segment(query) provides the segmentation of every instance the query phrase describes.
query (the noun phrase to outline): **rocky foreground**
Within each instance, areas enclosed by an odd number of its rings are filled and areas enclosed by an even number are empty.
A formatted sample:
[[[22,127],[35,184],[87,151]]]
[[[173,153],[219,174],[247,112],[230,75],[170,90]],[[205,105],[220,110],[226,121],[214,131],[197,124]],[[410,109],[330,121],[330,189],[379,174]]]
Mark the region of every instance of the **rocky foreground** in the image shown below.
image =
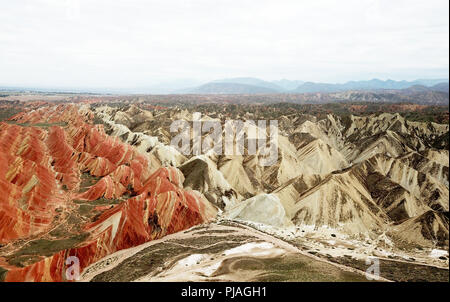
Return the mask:
[[[366,281],[367,258],[376,257],[383,261],[380,280],[405,281],[448,281],[449,195],[448,125],[407,121],[397,114],[341,117],[329,115],[324,119],[306,115],[279,116],[278,160],[275,165],[264,167],[258,165],[258,155],[225,156],[209,153],[198,156],[184,155],[171,146],[170,123],[174,120],[192,121],[192,113],[175,108],[146,110],[133,106],[120,107],[69,104],[28,109],[0,124],[0,281],[66,281],[67,257],[75,256],[80,258],[81,281],[183,281],[187,280],[280,281]],[[227,116],[213,112],[202,117],[206,120],[258,119],[250,113]],[[413,272],[409,278],[404,277],[406,271]]]

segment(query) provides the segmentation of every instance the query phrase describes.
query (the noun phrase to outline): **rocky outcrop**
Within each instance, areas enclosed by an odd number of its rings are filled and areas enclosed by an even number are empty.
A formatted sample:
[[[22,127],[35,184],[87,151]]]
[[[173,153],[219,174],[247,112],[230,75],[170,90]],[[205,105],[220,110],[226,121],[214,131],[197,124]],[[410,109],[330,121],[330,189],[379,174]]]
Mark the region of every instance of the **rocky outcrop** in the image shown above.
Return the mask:
[[[413,245],[421,247],[429,247],[434,248],[439,247],[444,248],[448,248],[449,244],[449,218],[443,213],[430,210],[416,217],[412,218],[393,228],[391,232],[391,236],[400,241],[400,242],[409,246]]]
[[[191,188],[201,192],[213,203],[223,209],[227,206],[237,203],[241,198],[225,179],[222,173],[216,167],[215,163],[205,156],[197,156],[192,158],[179,167],[179,168],[185,177],[184,184],[185,188]]]
[[[342,173],[332,174],[326,177],[318,183],[309,188],[297,193],[298,197],[283,199],[282,202],[287,210],[288,217],[297,225],[309,225],[317,227],[328,227],[340,230],[348,234],[374,236],[382,231],[389,219],[380,207],[374,202],[370,194],[365,187],[361,175],[350,170]],[[285,197],[289,194],[284,190],[289,190],[289,185],[283,189],[276,192],[277,195]],[[297,188],[301,191],[301,186]]]
[[[237,219],[259,223],[260,223],[277,227],[288,227],[293,226],[292,222],[286,215],[285,209],[276,195],[270,194],[261,194],[244,201],[234,206],[227,209],[227,217],[231,219]]]

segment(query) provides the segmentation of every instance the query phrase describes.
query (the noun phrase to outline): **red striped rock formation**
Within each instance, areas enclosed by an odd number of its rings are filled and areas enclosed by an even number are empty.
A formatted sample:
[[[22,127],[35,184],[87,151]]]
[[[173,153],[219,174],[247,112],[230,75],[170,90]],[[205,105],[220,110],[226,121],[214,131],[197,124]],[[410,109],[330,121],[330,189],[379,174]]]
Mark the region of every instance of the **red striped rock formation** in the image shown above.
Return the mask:
[[[65,260],[70,256],[75,256],[79,259],[81,271],[94,262],[116,251],[134,246],[186,229],[195,225],[209,221],[216,216],[216,210],[202,195],[197,192],[183,190],[179,181],[183,175],[176,169],[161,168],[152,177],[143,193],[124,202],[102,213],[98,220],[85,226],[85,230],[90,234],[89,238],[78,247],[58,252],[54,255],[24,268],[16,268],[10,267],[5,279],[7,281],[65,281]]]
[[[126,188],[119,182],[116,182],[114,178],[108,175],[99,181],[87,191],[83,193],[76,195],[75,198],[81,200],[87,200],[91,201],[96,200],[103,197],[107,199],[115,199],[119,198],[126,192]]]
[[[55,161],[55,170],[59,173],[58,177],[69,190],[76,188],[75,173],[78,177],[79,171],[86,172],[93,176],[110,176],[112,180],[106,179],[102,182],[112,185],[109,189],[113,191],[119,182],[126,187],[131,184],[134,189],[139,190],[143,181],[150,176],[150,170],[146,168],[149,164],[148,159],[141,155],[131,146],[121,142],[118,138],[109,137],[104,131],[102,125],[94,125],[84,122],[90,117],[79,115],[76,106],[56,106],[46,110],[42,109],[16,115],[13,119],[19,123],[29,123],[33,124],[46,123],[57,123],[68,122],[67,126],[64,130],[58,126],[51,127],[49,131],[49,148]],[[105,188],[104,184],[99,184],[99,188]],[[41,113],[41,119],[37,118]],[[74,168],[77,163],[78,169]]]
[[[118,167],[107,159],[103,157],[97,157],[92,155],[88,153],[82,152],[81,155],[80,162],[82,165],[81,169],[89,173],[94,176],[104,176],[109,174],[115,170]]]
[[[6,243],[14,239],[25,237],[44,231],[49,225],[53,219],[55,209],[65,203],[65,194],[59,189],[57,175],[51,166],[52,159],[44,142],[47,136],[46,132],[36,128],[25,128],[0,122],[0,243]]]
[[[29,124],[52,123],[62,123],[60,122],[75,124],[73,125],[78,125],[84,122],[93,117],[93,114],[90,112],[84,112],[84,115],[80,114],[77,106],[71,105],[59,105],[57,106],[46,106],[42,107],[32,110],[20,113],[10,118],[10,120],[14,120],[22,124]]]
[[[77,158],[77,153],[72,146],[67,143],[67,136],[61,127],[51,127],[49,130],[49,135],[47,140],[47,144],[50,154],[53,159],[52,165],[57,174],[57,179],[70,190],[78,188],[80,173],[78,169]]]
[[[17,239],[23,239],[37,243],[41,240],[66,240],[78,234],[87,236],[67,247],[55,250],[51,256],[46,253],[34,253],[30,261],[17,266],[9,257],[0,255],[0,267],[7,271],[0,278],[6,281],[65,281],[66,259],[70,256],[78,256],[81,270],[110,253],[141,244],[210,220],[215,217],[217,210],[199,192],[183,190],[184,175],[176,168],[161,168],[152,174],[156,167],[150,167],[150,161],[133,147],[107,135],[101,125],[94,125],[89,122],[92,114],[73,105],[45,107],[18,114],[11,120],[21,125],[0,122],[0,225],[0,243],[15,251],[25,248]],[[92,206],[86,217],[82,212],[80,202],[86,207],[97,199],[106,204]],[[67,234],[60,232],[56,235],[50,231],[57,228],[67,229]],[[77,224],[73,226],[67,217],[75,217]]]

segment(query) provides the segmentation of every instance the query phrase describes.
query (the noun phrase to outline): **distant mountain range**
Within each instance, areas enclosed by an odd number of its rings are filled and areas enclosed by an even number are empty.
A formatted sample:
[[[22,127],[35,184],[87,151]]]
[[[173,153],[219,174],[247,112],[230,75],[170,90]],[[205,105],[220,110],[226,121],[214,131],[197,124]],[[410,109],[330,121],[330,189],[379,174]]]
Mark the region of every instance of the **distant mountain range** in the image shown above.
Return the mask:
[[[167,82],[156,83],[148,86],[143,86],[132,88],[38,88],[23,87],[0,86],[0,91],[50,92],[93,93],[136,94],[249,94],[275,94],[282,93],[291,94],[314,93],[332,93],[348,91],[403,90],[402,93],[423,92],[432,92],[436,91],[440,92],[449,93],[449,79],[420,79],[413,81],[401,81],[372,79],[367,81],[351,81],[344,83],[338,83],[336,84],[330,83],[305,82],[297,80],[289,80],[285,79],[274,81],[266,81],[261,79],[249,77],[240,77],[217,80],[201,84],[201,82],[186,79]]]
[[[239,83],[233,83],[211,82],[192,89],[189,89],[180,93],[210,94],[259,94],[280,93],[280,90],[266,87]]]
[[[350,90],[378,90],[382,89],[386,90],[397,89],[404,89],[419,85],[425,88],[429,87],[430,88],[438,84],[445,84],[445,81],[448,88],[448,80],[443,79],[429,80],[401,81],[388,80],[384,81],[377,79],[366,81],[352,81],[342,84],[315,83],[311,82],[307,82],[301,85],[294,90],[298,93],[323,92],[334,92]]]
[[[448,93],[449,89],[448,79],[421,79],[413,81],[400,81],[388,80],[384,81],[377,79],[366,81],[352,81],[341,84],[319,83],[312,82],[292,81],[284,79],[270,82],[255,78],[233,78],[213,81],[194,88],[180,90],[176,93],[211,94],[256,94],[279,93],[316,93],[320,92],[327,93],[354,90],[391,90],[408,89],[414,87],[423,91],[439,91]]]

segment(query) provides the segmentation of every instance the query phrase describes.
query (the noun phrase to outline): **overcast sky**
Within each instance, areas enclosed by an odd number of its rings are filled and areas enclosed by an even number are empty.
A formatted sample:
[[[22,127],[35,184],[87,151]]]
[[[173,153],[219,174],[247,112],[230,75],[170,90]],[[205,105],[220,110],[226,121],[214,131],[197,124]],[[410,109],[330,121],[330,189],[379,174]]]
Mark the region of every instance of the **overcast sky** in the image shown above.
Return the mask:
[[[113,0],[0,0],[0,85],[25,85],[63,87],[140,87],[178,79],[191,79],[202,81],[244,76],[273,80],[285,78],[308,81],[339,82],[377,78],[385,79],[448,78],[449,58],[449,0],[308,0],[169,0],[149,1],[131,0],[123,1]]]

